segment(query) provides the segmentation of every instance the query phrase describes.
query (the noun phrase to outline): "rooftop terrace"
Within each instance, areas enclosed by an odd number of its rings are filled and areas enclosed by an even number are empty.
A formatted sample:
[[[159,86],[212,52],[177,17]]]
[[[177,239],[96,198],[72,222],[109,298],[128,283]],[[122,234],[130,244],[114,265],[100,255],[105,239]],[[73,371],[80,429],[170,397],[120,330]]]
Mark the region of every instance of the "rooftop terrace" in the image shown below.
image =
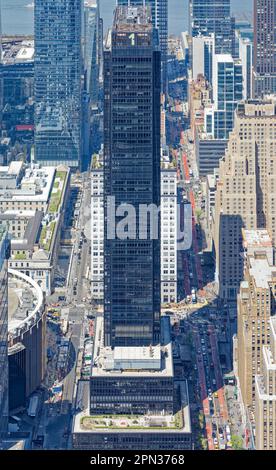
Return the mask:
[[[157,433],[161,432],[182,433],[191,433],[191,427],[189,405],[188,390],[186,381],[179,381],[176,383],[179,387],[181,400],[181,406],[178,412],[173,415],[155,415],[151,414],[143,415],[104,415],[90,416],[87,406],[74,417],[74,433],[91,433],[89,432],[104,433],[121,432],[134,433],[138,431],[140,433],[147,433],[152,432]],[[89,393],[86,397],[87,402]],[[81,388],[81,394],[84,392]]]

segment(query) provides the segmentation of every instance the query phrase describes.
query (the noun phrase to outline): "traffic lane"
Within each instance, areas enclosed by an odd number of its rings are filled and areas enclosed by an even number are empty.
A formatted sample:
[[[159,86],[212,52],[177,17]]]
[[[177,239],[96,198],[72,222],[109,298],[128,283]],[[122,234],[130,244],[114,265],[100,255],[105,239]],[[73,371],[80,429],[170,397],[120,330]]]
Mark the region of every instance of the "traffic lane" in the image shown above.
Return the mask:
[[[194,327],[194,340],[196,348],[196,355],[198,371],[199,383],[202,404],[205,421],[205,428],[208,447],[209,450],[214,450],[214,444],[212,436],[212,429],[210,423],[210,405],[209,398],[207,394],[205,368],[203,358],[201,341],[200,334],[197,327]]]
[[[224,449],[226,445],[226,441],[225,428],[228,422],[227,415],[225,412],[225,403],[221,398],[219,391],[218,392],[218,398],[214,397],[214,390],[216,381],[215,376],[215,372],[211,366],[212,362],[211,345],[209,330],[204,330],[204,325],[200,325],[199,330],[199,338],[201,346],[201,350],[204,358],[204,365],[205,383],[208,388],[208,405],[204,406],[205,413],[206,429],[208,444],[208,448],[214,450]],[[206,413],[208,406],[209,408],[209,417]],[[209,422],[211,423],[213,429],[210,429]],[[198,347],[199,342],[197,342]]]

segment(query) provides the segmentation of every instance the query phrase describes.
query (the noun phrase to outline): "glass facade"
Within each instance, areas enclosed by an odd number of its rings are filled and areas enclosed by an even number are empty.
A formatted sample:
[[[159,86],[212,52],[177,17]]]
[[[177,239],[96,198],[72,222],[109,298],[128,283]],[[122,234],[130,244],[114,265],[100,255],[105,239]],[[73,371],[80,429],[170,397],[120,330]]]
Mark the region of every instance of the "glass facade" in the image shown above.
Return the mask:
[[[214,79],[217,83],[214,87],[215,93],[214,100],[215,98],[214,125],[214,139],[227,139],[234,126],[234,115],[238,102],[243,99],[243,86],[242,63],[234,61],[230,56],[229,62],[227,59],[216,63],[215,70]]]
[[[168,44],[168,0],[129,0],[117,0],[118,5],[128,5],[128,3],[134,6],[139,5],[143,5],[143,1],[145,4],[150,6],[154,27],[159,29],[159,37],[161,53],[162,73],[162,88],[165,93],[167,89],[167,66]]]
[[[99,74],[100,50],[99,37],[100,39],[100,18],[99,1],[97,0],[84,1],[84,58],[85,80],[85,86],[86,90],[89,94],[91,103],[96,104],[98,100]]]
[[[124,377],[120,376],[116,377],[106,377],[102,378],[92,377],[91,381],[90,396],[90,415],[105,414],[148,414],[146,413],[159,414],[162,412],[165,414],[172,414],[173,410],[174,394],[173,377],[147,377],[143,376],[135,377]]]
[[[79,166],[81,155],[81,28],[82,0],[36,0],[34,14],[35,22],[35,159],[45,165],[56,165],[62,163],[74,167]]]
[[[130,432],[120,430],[119,432],[108,430],[108,432],[99,432],[75,433],[73,436],[74,449],[79,450],[129,450],[133,451],[133,449],[142,450],[178,450],[180,451],[192,449],[192,444],[191,433],[179,432],[168,432],[164,430],[161,432],[143,432],[139,431],[128,433]]]
[[[0,448],[1,446],[1,441],[5,436],[8,430],[8,282],[7,261],[9,254],[9,241],[7,236],[6,227],[0,224],[0,368],[1,372],[0,377]]]
[[[139,239],[139,223],[136,224],[136,234],[133,239],[108,234],[110,221],[108,217],[110,197],[115,198],[115,210],[122,204],[131,204],[138,217],[140,204],[160,206],[160,55],[157,32],[150,23],[143,24],[141,17],[135,24],[131,19],[127,20],[118,13],[127,9],[117,8],[113,29],[104,53],[104,92],[105,96],[104,111],[104,211],[105,215],[104,246],[104,302],[105,346],[138,346],[154,344],[159,341],[160,323],[160,221],[158,216],[158,235],[152,240],[147,232],[147,239]],[[115,219],[116,225],[121,221],[123,214]]]
[[[234,30],[235,20],[231,17],[230,4],[230,0],[190,0],[190,35],[195,36],[202,35],[206,36],[215,33],[215,41],[216,53],[233,53],[235,45],[234,36]]]

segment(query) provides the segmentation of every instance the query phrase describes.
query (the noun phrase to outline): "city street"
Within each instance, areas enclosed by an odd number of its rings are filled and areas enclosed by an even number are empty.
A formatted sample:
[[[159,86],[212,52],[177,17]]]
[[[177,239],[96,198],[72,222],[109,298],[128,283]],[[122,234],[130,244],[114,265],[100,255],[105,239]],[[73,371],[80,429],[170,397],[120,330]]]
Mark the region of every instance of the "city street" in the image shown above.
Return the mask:
[[[72,254],[68,264],[68,273],[64,278],[64,286],[60,286],[54,294],[47,299],[49,305],[60,305],[68,310],[68,329],[66,336],[70,341],[70,355],[68,359],[68,370],[61,382],[63,388],[61,401],[52,404],[48,402],[43,407],[40,421],[37,425],[35,435],[44,434],[44,449],[64,449],[68,447],[74,401],[74,397],[76,382],[76,363],[78,358],[79,348],[83,349],[85,314],[91,310],[89,281],[86,277],[90,263],[89,243],[86,238],[84,231],[89,229],[90,212],[86,209],[90,207],[90,181],[85,173],[81,177],[81,184],[76,187],[73,180],[71,196],[69,203],[69,209],[74,210],[74,206],[78,204],[79,216],[76,224],[72,231],[74,237],[71,250]],[[48,362],[46,384],[50,387],[59,379],[56,361],[60,334],[58,325],[54,325],[48,336],[48,346],[54,354],[53,359]],[[59,302],[60,292],[65,292],[63,301]],[[61,279],[59,270],[59,284]],[[82,186],[83,191],[79,191]],[[78,191],[73,190],[77,187]],[[47,397],[47,391],[44,396]]]

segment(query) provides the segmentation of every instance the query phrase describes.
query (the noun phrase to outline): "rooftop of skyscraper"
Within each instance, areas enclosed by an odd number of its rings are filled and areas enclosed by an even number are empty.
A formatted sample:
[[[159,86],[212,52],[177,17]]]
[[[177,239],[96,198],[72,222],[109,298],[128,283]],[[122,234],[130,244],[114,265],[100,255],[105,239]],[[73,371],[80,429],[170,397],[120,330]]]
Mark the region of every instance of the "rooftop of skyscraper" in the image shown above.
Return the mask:
[[[181,408],[175,414],[167,415],[157,415],[149,413],[146,415],[107,415],[90,416],[87,404],[89,395],[88,386],[85,392],[81,382],[78,388],[77,398],[81,411],[75,415],[74,419],[73,428],[73,433],[112,433],[117,432],[138,433],[148,433],[152,432],[157,433],[191,433],[191,425],[187,382],[183,380],[177,383],[180,388]]]
[[[267,230],[265,229],[251,230],[247,230],[243,229],[242,232],[244,248],[253,247],[272,247],[272,243],[271,238]]]
[[[257,288],[264,288],[262,289],[268,288],[268,284],[276,275],[276,266],[271,266],[268,261],[267,257],[257,257],[255,258],[251,257],[250,260],[250,275],[254,278],[256,285]]]
[[[170,335],[170,324],[167,317],[161,317],[161,344],[145,347],[117,347],[113,348],[104,346],[103,336],[103,317],[97,317],[96,330],[94,342],[94,352],[92,370],[92,376],[133,376],[143,377],[152,375],[153,377],[160,376],[166,376],[171,377],[173,374],[173,368],[172,349]]]
[[[239,103],[236,110],[237,117],[263,117],[267,116],[270,117],[275,115],[276,97],[275,95],[268,95],[262,99],[252,99]]]
[[[136,7],[130,6],[124,6],[122,7],[117,7],[115,14],[114,21],[114,27],[117,31],[119,30],[132,32],[139,31],[150,31],[152,28],[152,23],[150,11],[149,7],[137,6]]]
[[[5,65],[11,65],[25,63],[34,61],[34,43],[33,39],[28,38],[16,37],[13,38],[9,37],[2,39],[2,63]]]

